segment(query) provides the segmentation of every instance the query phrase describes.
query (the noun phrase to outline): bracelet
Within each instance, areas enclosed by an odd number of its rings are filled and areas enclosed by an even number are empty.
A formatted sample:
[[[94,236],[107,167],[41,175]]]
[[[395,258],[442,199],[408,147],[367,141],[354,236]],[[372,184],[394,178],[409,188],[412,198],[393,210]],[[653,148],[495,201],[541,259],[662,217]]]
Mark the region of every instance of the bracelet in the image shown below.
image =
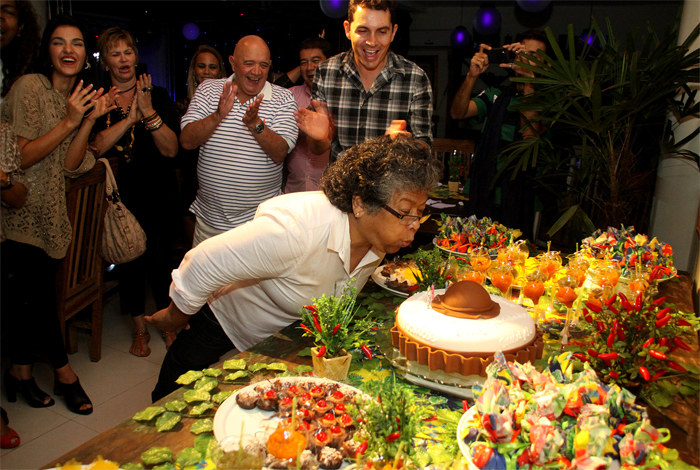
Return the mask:
[[[146,129],[150,131],[154,131],[162,127],[163,123],[162,119],[158,116],[154,120],[147,122],[149,123],[144,123]]]
[[[156,112],[151,116],[147,118],[144,118],[140,121],[144,122],[142,123],[147,126],[156,122],[160,117]]]
[[[154,111],[154,112],[151,116],[147,117],[141,119],[141,121],[145,123],[146,122],[152,120],[156,115],[157,117],[157,111]]]

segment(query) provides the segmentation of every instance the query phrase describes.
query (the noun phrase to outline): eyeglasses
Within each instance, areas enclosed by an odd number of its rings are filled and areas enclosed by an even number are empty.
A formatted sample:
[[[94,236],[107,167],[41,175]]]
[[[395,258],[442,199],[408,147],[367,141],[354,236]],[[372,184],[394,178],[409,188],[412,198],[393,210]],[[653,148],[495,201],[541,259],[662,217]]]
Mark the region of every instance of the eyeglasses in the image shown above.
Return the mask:
[[[386,205],[383,205],[383,209],[384,209],[388,212],[396,217],[400,220],[402,224],[407,226],[412,224],[417,221],[419,225],[425,222],[430,216],[430,214],[418,216],[412,215],[406,215],[398,213],[398,212]]]

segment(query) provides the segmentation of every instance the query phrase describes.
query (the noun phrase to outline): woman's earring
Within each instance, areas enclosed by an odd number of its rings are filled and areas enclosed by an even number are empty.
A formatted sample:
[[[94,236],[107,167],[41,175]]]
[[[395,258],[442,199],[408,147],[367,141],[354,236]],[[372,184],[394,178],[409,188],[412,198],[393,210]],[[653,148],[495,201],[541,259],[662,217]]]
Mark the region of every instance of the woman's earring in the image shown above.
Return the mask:
[[[84,70],[89,70],[91,67],[91,65],[89,61],[86,61],[86,63],[84,67]]]
[[[355,217],[358,218],[360,217],[360,213],[355,213]]]

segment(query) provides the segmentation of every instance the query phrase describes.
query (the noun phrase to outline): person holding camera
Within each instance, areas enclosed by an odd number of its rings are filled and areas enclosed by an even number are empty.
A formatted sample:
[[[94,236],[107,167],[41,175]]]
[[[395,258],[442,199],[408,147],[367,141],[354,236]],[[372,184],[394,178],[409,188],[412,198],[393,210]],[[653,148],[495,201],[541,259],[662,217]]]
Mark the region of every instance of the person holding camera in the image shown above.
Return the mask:
[[[527,61],[521,53],[540,59],[539,51],[547,51],[547,40],[544,32],[532,30],[521,34],[518,42],[497,49],[483,43],[473,57],[466,77],[452,103],[450,114],[453,119],[466,119],[473,118],[483,125],[481,137],[476,149],[470,172],[470,211],[480,217],[488,216],[511,228],[518,228],[530,239],[533,235],[534,207],[534,193],[529,172],[520,172],[515,180],[511,180],[511,171],[504,171],[495,186],[490,190],[491,183],[501,166],[499,155],[503,148],[517,139],[532,137],[545,130],[536,122],[532,122],[533,112],[520,113],[510,110],[511,104],[520,101],[536,92],[531,83],[508,83],[500,87],[489,87],[472,99],[472,91],[480,75],[495,61],[503,68],[511,69],[515,77],[534,77],[532,72],[514,63]]]

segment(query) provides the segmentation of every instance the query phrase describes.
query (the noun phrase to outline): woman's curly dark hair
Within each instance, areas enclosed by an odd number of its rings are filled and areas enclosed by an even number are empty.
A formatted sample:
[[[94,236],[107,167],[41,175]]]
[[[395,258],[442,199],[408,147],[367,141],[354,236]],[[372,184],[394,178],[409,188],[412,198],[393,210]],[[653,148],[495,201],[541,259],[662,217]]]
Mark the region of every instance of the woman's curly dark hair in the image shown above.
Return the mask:
[[[13,83],[22,75],[33,72],[35,67],[34,60],[35,62],[39,50],[40,40],[40,29],[35,11],[30,0],[16,0],[15,4],[17,12],[17,19],[19,31],[16,37],[2,50],[3,76],[1,96],[6,96]]]
[[[412,137],[398,136],[393,140],[387,135],[368,140],[345,151],[338,160],[326,170],[321,180],[320,188],[334,206],[344,212],[349,213],[353,212],[352,201],[354,196],[359,196],[369,214],[374,214],[391,201],[391,196],[404,191],[422,191],[429,192],[434,189],[443,171],[442,163],[433,156],[429,147],[423,142]]]

